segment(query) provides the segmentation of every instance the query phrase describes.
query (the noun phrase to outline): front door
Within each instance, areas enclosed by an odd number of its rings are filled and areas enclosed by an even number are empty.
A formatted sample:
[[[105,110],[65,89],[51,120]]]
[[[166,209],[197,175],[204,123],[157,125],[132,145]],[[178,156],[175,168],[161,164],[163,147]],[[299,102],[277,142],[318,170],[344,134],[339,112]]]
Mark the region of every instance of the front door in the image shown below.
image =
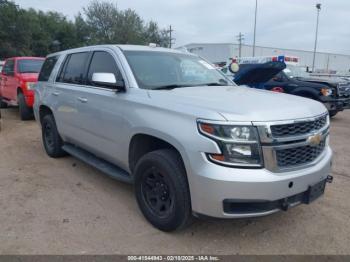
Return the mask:
[[[10,100],[13,102],[17,101],[16,100],[16,94],[13,93],[18,91],[17,90],[16,86],[15,69],[15,62],[13,59],[9,59],[4,66],[2,78],[3,84],[2,95],[5,99]]]
[[[125,98],[128,95],[124,92],[119,92],[114,88],[93,83],[92,78],[93,73],[114,73],[116,80],[122,80],[121,74],[116,62],[116,56],[106,50],[102,50],[93,52],[87,75],[86,85],[80,87],[81,91],[76,98],[77,102],[77,125],[80,129],[82,139],[80,143],[83,147],[101,157],[122,167],[124,153],[120,149],[124,148],[123,144],[125,140],[128,123],[124,113],[123,113],[126,101]]]
[[[289,82],[288,78],[285,76],[283,72],[280,72],[269,81],[268,82],[264,84],[264,89],[277,92],[286,92]]]

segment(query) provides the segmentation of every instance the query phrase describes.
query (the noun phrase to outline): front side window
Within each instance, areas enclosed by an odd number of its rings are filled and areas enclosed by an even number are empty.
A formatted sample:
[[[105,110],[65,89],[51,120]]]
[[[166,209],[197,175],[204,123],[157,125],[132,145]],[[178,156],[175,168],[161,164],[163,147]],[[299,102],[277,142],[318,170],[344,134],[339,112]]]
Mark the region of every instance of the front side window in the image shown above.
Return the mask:
[[[18,60],[17,65],[17,69],[18,73],[39,73],[44,62],[44,60],[32,59],[27,59],[25,60]]]
[[[3,73],[6,75],[10,75],[8,76],[14,75],[14,60],[7,60],[7,61],[3,69]]]
[[[85,75],[87,62],[88,62],[89,55],[86,51],[81,53],[75,53],[70,55],[66,58],[66,62],[64,63],[64,67],[61,72],[57,80],[59,82],[61,82],[73,84],[83,84],[85,80]]]
[[[213,66],[199,57],[192,55],[168,52],[146,51],[123,51],[132,70],[140,88],[147,89],[155,89],[184,87],[195,86],[216,85],[220,86],[235,85],[232,81],[227,78]]]
[[[38,81],[48,81],[52,71],[58,59],[58,56],[51,56],[53,57],[48,57],[45,61],[41,69],[39,76]]]
[[[114,59],[109,53],[102,51],[96,51],[98,52],[94,52],[90,65],[88,73],[88,83],[89,85],[93,85],[95,86],[96,84],[92,82],[92,77],[93,73],[113,73],[115,76],[116,80],[122,80],[122,77]]]
[[[309,77],[309,74],[302,68],[297,66],[289,65],[284,70],[285,74],[290,78],[292,78],[297,77],[295,78],[302,77]]]

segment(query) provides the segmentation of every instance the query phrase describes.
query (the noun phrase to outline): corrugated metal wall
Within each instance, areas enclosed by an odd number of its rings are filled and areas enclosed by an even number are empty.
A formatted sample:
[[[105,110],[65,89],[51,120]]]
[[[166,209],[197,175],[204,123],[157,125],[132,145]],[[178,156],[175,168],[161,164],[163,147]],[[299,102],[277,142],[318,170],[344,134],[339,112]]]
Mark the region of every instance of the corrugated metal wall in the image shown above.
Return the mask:
[[[189,44],[184,46],[190,51],[204,57],[214,63],[225,62],[230,58],[238,56],[239,52],[239,48],[238,44],[222,43],[196,43],[194,44]],[[317,53],[316,55],[315,68],[319,70],[335,70],[341,72],[349,72],[350,68],[350,55],[335,54],[327,53]],[[309,51],[264,47],[257,46],[255,52],[257,57],[258,56],[289,55],[299,57],[299,65],[312,68],[313,52]],[[242,45],[242,57],[252,56],[252,46],[248,45]]]

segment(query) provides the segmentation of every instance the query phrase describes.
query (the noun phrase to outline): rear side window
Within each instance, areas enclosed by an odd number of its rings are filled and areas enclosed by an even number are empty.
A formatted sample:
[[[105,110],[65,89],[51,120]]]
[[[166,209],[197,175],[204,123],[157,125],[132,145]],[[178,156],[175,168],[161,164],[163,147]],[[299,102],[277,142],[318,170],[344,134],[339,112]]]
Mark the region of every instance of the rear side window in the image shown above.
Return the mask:
[[[87,62],[89,57],[89,54],[85,52],[81,52],[83,53],[78,53],[72,54],[68,56],[64,65],[63,69],[60,74],[57,80],[59,82],[69,83],[74,84],[84,84],[85,80],[85,75]]]
[[[122,80],[122,77],[120,72],[113,57],[108,53],[103,51],[96,51],[98,52],[94,52],[88,73],[88,85],[95,85],[91,82],[93,73],[113,73],[115,76],[116,80]]]
[[[38,81],[48,81],[54,67],[58,59],[58,56],[47,57],[41,69],[39,76]]]

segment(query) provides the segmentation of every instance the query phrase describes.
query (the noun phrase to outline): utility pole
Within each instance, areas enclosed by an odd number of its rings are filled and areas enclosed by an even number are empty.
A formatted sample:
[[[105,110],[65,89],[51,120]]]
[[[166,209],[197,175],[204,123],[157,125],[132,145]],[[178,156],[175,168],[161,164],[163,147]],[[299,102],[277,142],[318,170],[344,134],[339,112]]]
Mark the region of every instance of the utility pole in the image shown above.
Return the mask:
[[[313,58],[312,71],[313,73],[315,70],[315,62],[317,46],[318,33],[319,21],[319,14],[321,9],[321,5],[322,4],[318,3],[316,5],[317,12],[317,16],[316,31],[315,41],[314,48]]]
[[[256,0],[255,7],[255,13],[254,28],[254,32],[253,47],[253,58],[255,55],[256,39],[256,32],[257,16],[257,12],[258,4],[257,0]]]
[[[242,44],[244,39],[244,35],[240,32],[237,36],[237,38],[239,45],[239,58],[241,58],[242,54]]]
[[[171,25],[170,24],[168,32],[169,34],[169,48],[172,48],[172,46],[174,43],[172,42],[176,39],[172,37],[172,32],[174,32],[174,30],[173,30]]]

